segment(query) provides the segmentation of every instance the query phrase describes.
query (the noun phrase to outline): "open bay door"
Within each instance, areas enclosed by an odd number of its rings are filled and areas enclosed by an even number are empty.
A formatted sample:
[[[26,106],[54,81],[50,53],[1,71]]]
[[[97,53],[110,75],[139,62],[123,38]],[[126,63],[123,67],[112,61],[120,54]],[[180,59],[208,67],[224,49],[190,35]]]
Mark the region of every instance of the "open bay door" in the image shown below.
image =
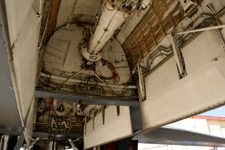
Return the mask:
[[[177,48],[174,42],[173,35],[167,38],[173,45],[173,54],[171,55],[145,76],[143,78],[145,85],[140,80],[139,87],[140,104],[142,117],[143,131],[147,131],[173,122],[183,119],[208,110],[221,106],[225,104],[225,58],[224,49],[218,36],[216,30],[203,31],[200,35],[183,48]],[[224,28],[221,33],[224,34]],[[181,59],[180,54],[182,54],[182,61]],[[144,96],[146,91],[146,97]],[[141,75],[139,75],[140,79]]]
[[[84,131],[84,149],[88,149],[97,146],[102,145],[116,141],[129,137],[131,137],[133,134],[131,123],[130,112],[130,108],[127,106],[102,106],[102,107],[92,119],[89,119],[85,118]]]

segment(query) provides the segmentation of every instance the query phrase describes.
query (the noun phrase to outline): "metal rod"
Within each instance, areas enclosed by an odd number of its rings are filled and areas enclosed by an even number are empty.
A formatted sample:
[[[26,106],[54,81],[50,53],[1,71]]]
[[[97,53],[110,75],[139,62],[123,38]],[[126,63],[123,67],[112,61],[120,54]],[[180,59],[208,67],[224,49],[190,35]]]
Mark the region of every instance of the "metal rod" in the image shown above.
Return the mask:
[[[29,149],[32,149],[33,147],[37,142],[40,138],[37,138],[30,144]]]
[[[76,146],[72,141],[71,139],[68,139],[69,143],[70,143],[73,150],[78,150]]]
[[[115,88],[120,88],[133,89],[137,89],[137,86],[135,85],[124,85],[112,84],[108,84],[108,86]],[[40,73],[40,74],[42,77],[46,77],[49,78],[51,76],[51,79],[61,80],[65,80],[67,78],[61,77],[59,77],[54,75],[49,75],[44,73]],[[82,81],[78,79],[70,79],[67,81],[77,83],[82,83]],[[89,82],[89,84],[92,84],[97,85],[95,84],[102,86],[107,86],[103,83],[93,82]]]
[[[70,77],[61,83],[57,88],[57,90],[59,90],[63,84],[67,82],[69,80],[76,76],[84,70],[86,69],[84,67],[83,69],[74,74]]]
[[[110,89],[113,93],[114,94],[116,95],[115,91],[106,83],[97,75],[92,71],[90,70],[91,73],[95,76],[103,83]]]
[[[52,150],[53,148],[53,146],[54,142],[52,141],[49,142],[48,150]]]
[[[42,16],[42,12],[43,0],[40,0],[39,7],[39,15]]]
[[[0,146],[0,150],[2,150],[3,145],[4,135],[1,136]]]
[[[178,35],[192,33],[199,32],[211,30],[223,28],[225,28],[225,25],[221,25],[217,26],[214,26],[205,28],[197,29],[189,31],[179,32],[174,34],[178,34]]]
[[[3,150],[7,150],[8,147],[9,135],[4,135],[4,145]]]

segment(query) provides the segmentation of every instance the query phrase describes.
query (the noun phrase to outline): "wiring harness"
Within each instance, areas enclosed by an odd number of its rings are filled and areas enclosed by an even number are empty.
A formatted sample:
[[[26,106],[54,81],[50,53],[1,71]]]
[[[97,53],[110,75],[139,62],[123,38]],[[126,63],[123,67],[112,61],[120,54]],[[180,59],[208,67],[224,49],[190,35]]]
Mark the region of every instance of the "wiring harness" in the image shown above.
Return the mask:
[[[102,61],[103,65],[107,65],[108,67],[112,72],[112,74],[116,83],[118,83],[120,81],[120,77],[116,71],[114,66],[106,60],[102,59]]]

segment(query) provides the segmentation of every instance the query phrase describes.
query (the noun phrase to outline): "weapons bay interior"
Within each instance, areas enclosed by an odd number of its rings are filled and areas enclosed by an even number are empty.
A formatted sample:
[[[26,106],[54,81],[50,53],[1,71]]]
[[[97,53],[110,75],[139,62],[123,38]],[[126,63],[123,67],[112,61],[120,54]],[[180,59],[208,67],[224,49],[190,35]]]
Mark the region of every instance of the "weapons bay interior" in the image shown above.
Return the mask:
[[[64,141],[71,138],[78,145],[84,142],[85,149],[90,148],[134,135],[135,131],[142,129],[147,131],[225,104],[224,95],[225,80],[224,58],[225,42],[224,38],[225,0],[33,0],[20,2],[13,0],[13,3],[5,0],[11,51],[8,55],[12,55],[13,59],[11,64],[14,89],[22,122],[28,119],[30,123],[25,132],[25,139],[28,144],[34,142],[41,147],[46,147],[45,141],[51,140]],[[141,115],[138,121],[142,122],[141,128],[133,126],[132,112],[130,108],[136,106],[141,108]],[[62,145],[67,145],[69,141],[65,141]],[[35,142],[34,138],[43,139]],[[104,135],[109,131],[111,136]],[[206,95],[210,90],[212,94]],[[98,133],[100,137],[95,137]],[[194,84],[197,89],[193,88]]]

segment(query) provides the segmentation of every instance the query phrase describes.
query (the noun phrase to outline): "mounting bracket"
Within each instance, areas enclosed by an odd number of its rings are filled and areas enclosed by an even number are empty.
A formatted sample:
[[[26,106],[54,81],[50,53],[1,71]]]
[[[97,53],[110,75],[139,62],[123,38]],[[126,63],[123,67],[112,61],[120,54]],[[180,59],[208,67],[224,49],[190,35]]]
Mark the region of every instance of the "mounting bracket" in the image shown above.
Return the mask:
[[[139,85],[142,102],[143,101],[147,100],[146,99],[146,94],[145,79],[144,78],[142,69],[139,63],[137,65],[138,71]]]
[[[183,59],[182,54],[180,49],[176,43],[176,40],[173,32],[172,34],[171,32],[170,37],[171,35],[171,40],[173,48],[174,57],[176,62],[179,74],[180,79],[181,79],[187,75],[186,69],[185,67],[185,63]]]

